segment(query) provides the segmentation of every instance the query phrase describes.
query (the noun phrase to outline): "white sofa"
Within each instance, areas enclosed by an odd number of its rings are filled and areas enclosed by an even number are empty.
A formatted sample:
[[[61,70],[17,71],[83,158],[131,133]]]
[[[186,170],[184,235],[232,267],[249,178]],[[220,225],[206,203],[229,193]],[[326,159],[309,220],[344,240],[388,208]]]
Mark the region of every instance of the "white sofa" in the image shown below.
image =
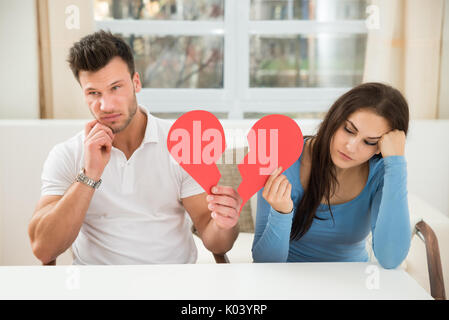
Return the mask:
[[[37,265],[41,263],[32,255],[27,232],[27,227],[35,206],[40,196],[40,176],[43,164],[52,146],[69,138],[82,129],[87,120],[0,120],[0,148],[1,152],[0,171],[0,265]],[[423,218],[434,230],[438,236],[447,293],[449,286],[449,148],[446,140],[449,135],[449,120],[420,120],[411,122],[406,149],[406,156],[408,164],[408,177],[409,205],[413,224]],[[423,287],[429,290],[429,283],[424,245],[420,239],[414,237],[410,253],[403,266]],[[253,236],[251,233],[241,233],[233,248],[228,254],[231,263],[251,262],[251,248]],[[248,130],[256,120],[222,120],[223,127],[229,132],[233,129]],[[298,120],[298,122],[304,134],[312,134],[317,127],[319,120]],[[214,263],[212,255],[204,249],[200,240],[196,239],[199,250],[198,263]],[[71,254],[67,252],[58,258],[58,264],[71,264]],[[253,217],[255,217],[255,196],[251,200]]]

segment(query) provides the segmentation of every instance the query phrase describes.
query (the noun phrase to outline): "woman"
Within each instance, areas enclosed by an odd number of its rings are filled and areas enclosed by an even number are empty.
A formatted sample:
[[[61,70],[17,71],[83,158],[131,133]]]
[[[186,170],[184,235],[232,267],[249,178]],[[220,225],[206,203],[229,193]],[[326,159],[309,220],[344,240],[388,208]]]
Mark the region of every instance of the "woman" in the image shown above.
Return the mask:
[[[366,239],[371,230],[373,250],[378,262],[385,268],[396,268],[407,256],[411,239],[406,183],[406,162],[404,157],[405,137],[408,129],[409,115],[407,102],[397,89],[378,83],[366,83],[354,88],[338,99],[330,109],[320,126],[316,136],[305,137],[303,152],[297,161],[282,174],[282,168],[276,169],[258,195],[256,226],[252,251],[254,262],[313,262],[368,261]]]

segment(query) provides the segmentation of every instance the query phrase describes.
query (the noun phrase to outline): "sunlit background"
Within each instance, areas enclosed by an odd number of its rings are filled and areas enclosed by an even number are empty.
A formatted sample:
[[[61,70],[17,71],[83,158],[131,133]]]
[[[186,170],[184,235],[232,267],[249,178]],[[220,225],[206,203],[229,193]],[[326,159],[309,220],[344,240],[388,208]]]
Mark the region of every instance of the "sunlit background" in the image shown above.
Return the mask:
[[[261,117],[271,113],[281,113],[296,118],[321,118],[339,96],[353,87],[366,81],[379,81],[389,83],[401,90],[410,102],[413,118],[449,118],[449,98],[443,89],[448,83],[448,65],[446,20],[442,9],[430,8],[427,1],[413,1],[413,5],[397,0],[110,0],[82,0],[75,2],[67,0],[0,0],[1,38],[6,44],[1,53],[1,81],[0,118],[83,118],[90,117],[81,92],[68,67],[66,60],[70,46],[82,37],[99,29],[109,30],[122,37],[131,46],[135,59],[135,63],[143,84],[143,89],[138,95],[139,103],[147,106],[156,116],[175,119],[188,110],[199,109],[210,111],[220,118],[240,119]],[[367,23],[374,19],[374,26]]]

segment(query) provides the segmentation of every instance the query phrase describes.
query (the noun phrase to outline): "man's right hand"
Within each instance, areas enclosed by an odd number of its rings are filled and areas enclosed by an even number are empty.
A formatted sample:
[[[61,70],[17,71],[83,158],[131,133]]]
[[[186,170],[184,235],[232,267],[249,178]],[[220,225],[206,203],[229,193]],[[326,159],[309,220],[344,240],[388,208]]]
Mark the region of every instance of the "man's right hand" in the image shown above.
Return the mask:
[[[96,120],[94,120],[86,124],[85,129],[84,152],[84,167],[86,176],[97,181],[101,178],[103,171],[110,159],[112,147],[112,143],[115,135],[110,128],[100,123]]]

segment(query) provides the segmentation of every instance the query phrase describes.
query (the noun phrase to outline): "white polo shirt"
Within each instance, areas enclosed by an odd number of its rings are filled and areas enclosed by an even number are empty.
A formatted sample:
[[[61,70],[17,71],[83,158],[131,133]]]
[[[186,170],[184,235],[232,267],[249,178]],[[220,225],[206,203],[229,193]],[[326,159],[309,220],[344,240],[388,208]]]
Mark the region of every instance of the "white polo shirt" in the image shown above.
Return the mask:
[[[180,167],[169,154],[166,143],[168,132],[171,126],[170,122],[152,116],[145,107],[140,106],[147,116],[147,124],[143,141],[128,161],[122,151],[113,146],[110,160],[104,170],[100,187],[95,192],[88,209],[79,234],[72,246],[75,264],[151,264],[174,263],[196,263],[197,251],[191,232],[191,220],[181,203],[181,199],[204,192],[203,188]],[[55,146],[50,152],[43,167],[42,180],[42,195],[63,195],[74,182],[78,173],[84,164],[84,130],[72,138]]]

